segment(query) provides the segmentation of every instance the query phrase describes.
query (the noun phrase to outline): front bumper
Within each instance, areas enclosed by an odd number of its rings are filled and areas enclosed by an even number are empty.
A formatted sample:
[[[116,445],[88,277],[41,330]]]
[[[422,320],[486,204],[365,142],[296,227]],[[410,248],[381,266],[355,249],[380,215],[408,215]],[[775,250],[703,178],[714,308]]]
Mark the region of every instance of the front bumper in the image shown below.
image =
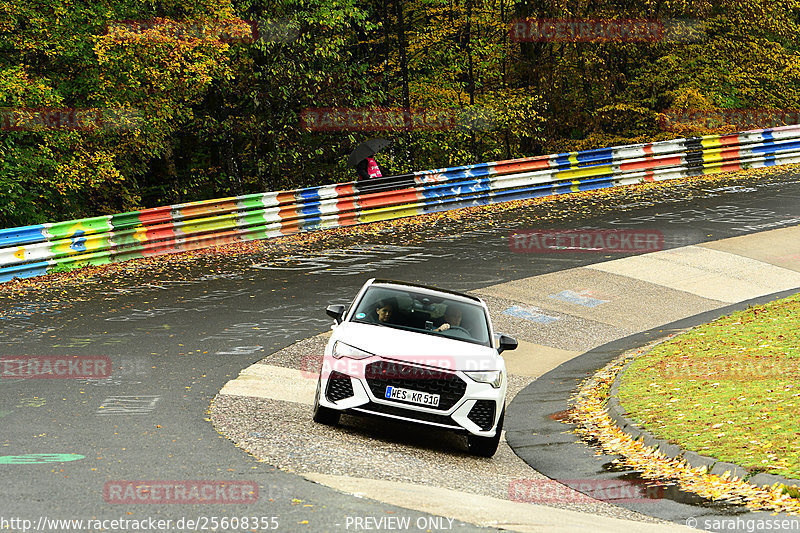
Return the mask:
[[[375,357],[360,360],[348,359],[344,369],[340,361],[326,355],[327,364],[322,367],[320,405],[353,414],[375,416],[436,427],[458,432],[488,437],[493,437],[505,401],[506,389],[506,378],[505,374],[499,388],[493,388],[490,384],[475,382],[463,372],[423,366]],[[438,407],[424,406],[420,404],[385,398],[384,393],[387,386],[440,395]],[[395,370],[388,374],[384,371],[387,367]],[[327,372],[324,369],[339,368]]]

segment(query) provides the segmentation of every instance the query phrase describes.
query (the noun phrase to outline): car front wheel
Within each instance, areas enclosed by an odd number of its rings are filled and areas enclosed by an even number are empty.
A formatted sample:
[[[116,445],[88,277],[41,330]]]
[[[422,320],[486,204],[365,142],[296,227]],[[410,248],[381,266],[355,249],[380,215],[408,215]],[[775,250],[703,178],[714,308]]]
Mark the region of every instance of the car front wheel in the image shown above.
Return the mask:
[[[468,448],[469,452],[475,455],[485,457],[492,457],[496,452],[498,448],[502,432],[504,420],[504,415],[505,409],[502,410],[497,426],[495,436],[491,437],[485,437],[473,435],[472,434],[468,435]]]
[[[340,416],[340,412],[320,405],[319,401],[321,392],[321,380],[318,380],[315,398],[313,417],[314,422],[330,426],[334,426],[339,422]]]

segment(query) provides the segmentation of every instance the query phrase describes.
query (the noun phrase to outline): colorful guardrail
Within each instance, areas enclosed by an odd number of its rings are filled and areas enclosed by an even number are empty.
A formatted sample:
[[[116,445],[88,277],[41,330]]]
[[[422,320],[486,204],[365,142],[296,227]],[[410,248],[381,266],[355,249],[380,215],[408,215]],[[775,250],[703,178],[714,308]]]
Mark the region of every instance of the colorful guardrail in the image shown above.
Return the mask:
[[[267,239],[284,235],[398,218],[464,207],[700,175],[800,162],[800,125],[769,129],[607,148],[423,171],[378,179],[172,205],[119,214],[0,230],[0,282],[81,267],[155,256],[254,239]]]

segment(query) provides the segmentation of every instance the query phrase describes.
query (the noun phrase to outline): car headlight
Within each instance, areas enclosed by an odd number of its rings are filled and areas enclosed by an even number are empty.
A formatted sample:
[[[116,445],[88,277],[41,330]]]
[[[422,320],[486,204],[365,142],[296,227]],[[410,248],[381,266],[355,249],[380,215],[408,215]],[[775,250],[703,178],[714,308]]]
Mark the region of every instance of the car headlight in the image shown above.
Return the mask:
[[[364,351],[337,340],[334,344],[332,351],[332,356],[338,359],[344,357],[355,359],[362,359],[374,356],[374,354]]]
[[[494,388],[499,388],[502,383],[502,372],[498,370],[499,371],[465,371],[465,374],[473,380],[477,382],[490,384]]]

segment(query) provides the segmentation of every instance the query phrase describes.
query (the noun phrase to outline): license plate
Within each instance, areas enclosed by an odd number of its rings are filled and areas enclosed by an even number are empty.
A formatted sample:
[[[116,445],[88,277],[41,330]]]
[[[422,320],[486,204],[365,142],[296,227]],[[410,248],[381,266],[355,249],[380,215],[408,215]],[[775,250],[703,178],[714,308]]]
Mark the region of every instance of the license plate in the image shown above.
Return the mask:
[[[390,386],[387,386],[385,394],[386,399],[400,400],[432,407],[438,407],[440,396],[436,394],[432,394],[418,391]]]

